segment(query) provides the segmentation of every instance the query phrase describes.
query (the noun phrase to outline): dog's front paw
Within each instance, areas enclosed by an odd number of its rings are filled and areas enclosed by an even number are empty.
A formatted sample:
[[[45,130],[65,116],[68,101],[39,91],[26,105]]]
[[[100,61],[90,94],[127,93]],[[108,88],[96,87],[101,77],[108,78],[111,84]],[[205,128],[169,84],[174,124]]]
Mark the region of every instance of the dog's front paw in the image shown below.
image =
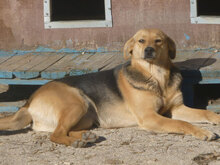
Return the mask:
[[[218,135],[207,130],[201,129],[197,131],[192,135],[199,139],[206,141],[216,140],[218,137]]]

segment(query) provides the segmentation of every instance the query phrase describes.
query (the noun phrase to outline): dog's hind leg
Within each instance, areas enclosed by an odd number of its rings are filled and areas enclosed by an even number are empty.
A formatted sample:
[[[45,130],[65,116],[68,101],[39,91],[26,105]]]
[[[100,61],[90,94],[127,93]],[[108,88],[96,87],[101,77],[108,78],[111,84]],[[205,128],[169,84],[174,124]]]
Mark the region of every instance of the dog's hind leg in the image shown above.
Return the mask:
[[[79,121],[77,125],[73,127],[69,133],[69,136],[74,137],[81,140],[85,142],[95,142],[98,138],[98,136],[95,136],[97,135],[87,130],[88,129],[92,127],[94,123],[94,120],[92,116],[88,113],[88,114],[87,114]]]
[[[14,114],[10,116],[6,117],[0,119],[0,130],[18,130],[23,128],[32,122],[32,118],[28,111],[28,108],[27,107],[23,107],[19,109],[19,111]]]
[[[80,104],[73,104],[72,106],[68,106],[68,108],[63,111],[58,123],[58,124],[54,132],[52,133],[50,138],[53,142],[66,145],[69,146],[71,145],[75,147],[83,147],[86,145],[87,141],[83,141],[82,138],[82,136],[84,136],[83,132],[79,132],[74,135],[78,135],[76,136],[68,136],[71,129],[72,128],[76,125],[77,125],[81,118],[86,114],[88,107],[82,103],[78,103]],[[81,135],[81,139],[80,137]]]

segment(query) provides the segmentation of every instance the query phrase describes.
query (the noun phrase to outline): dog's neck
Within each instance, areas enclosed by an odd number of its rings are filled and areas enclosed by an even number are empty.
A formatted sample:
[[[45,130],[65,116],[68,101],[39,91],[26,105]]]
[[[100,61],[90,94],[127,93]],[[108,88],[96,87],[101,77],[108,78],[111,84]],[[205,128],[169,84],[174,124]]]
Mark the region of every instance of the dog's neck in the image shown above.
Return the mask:
[[[168,81],[169,83],[170,74],[170,70],[172,65],[171,61],[168,61],[168,63],[159,64],[155,63],[151,63],[146,61],[140,60],[131,60],[131,66],[142,72],[142,74],[146,75],[147,76],[151,76],[158,81],[158,82],[162,88],[166,88]]]

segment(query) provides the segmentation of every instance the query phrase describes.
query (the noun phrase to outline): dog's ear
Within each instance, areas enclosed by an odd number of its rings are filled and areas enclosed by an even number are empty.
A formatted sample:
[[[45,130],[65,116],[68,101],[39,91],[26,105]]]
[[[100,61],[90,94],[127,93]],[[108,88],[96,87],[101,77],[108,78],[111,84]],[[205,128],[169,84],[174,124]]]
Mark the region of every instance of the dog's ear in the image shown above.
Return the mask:
[[[133,52],[133,49],[135,41],[134,41],[133,37],[127,41],[124,46],[124,59],[127,60],[130,58]]]
[[[169,37],[167,37],[168,47],[168,53],[171,59],[174,59],[176,56],[176,45],[174,41]]]

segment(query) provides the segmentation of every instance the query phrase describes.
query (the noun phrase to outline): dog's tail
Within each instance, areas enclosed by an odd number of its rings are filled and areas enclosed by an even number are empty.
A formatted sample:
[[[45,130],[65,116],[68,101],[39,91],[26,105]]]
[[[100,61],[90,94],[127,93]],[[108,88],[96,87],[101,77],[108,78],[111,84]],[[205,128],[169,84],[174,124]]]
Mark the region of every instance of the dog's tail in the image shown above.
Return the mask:
[[[2,118],[0,118],[0,130],[18,130],[23,128],[28,125],[32,122],[32,118],[29,112],[28,111],[28,106],[23,106],[25,107],[22,107],[14,114],[13,115]]]

